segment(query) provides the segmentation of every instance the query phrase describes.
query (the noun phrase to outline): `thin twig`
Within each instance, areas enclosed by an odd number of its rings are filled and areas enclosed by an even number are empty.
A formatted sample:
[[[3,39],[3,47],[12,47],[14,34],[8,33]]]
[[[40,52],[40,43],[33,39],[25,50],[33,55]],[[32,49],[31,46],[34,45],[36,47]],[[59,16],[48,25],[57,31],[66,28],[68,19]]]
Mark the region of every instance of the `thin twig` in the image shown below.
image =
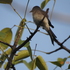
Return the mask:
[[[63,44],[70,38],[70,34],[62,43]]]
[[[43,32],[39,30],[37,31],[46,35],[50,35],[47,33]],[[36,29],[28,28],[31,30],[35,30]],[[22,26],[15,25],[14,26],[20,27]],[[27,27],[23,27],[21,28],[26,28],[27,30]]]
[[[27,10],[29,3],[30,0],[28,0],[25,11],[24,18],[26,17]]]
[[[44,53],[46,53],[46,52],[39,50],[32,49],[32,51],[36,51]]]
[[[31,70],[33,70],[35,65],[34,66],[36,59],[35,61],[33,56],[33,61]],[[37,44],[35,46],[34,55],[35,55]]]
[[[16,10],[15,8],[14,10],[14,8],[11,3],[10,5],[15,12],[16,12],[18,16],[22,19],[22,18]]]
[[[37,43],[35,46],[34,54],[34,56],[36,51],[37,45]]]
[[[34,51],[43,52],[41,53],[50,54],[56,52],[61,49],[63,49],[61,47],[53,51],[49,52],[45,52],[40,50],[36,50],[32,49]]]
[[[58,48],[55,50],[50,52],[46,52],[46,54],[50,54],[58,51],[62,49],[61,47],[59,48]]]
[[[56,1],[57,0],[54,0],[54,3],[52,9],[50,16],[50,20],[51,20],[54,8]]]
[[[63,49],[70,53],[70,50],[67,48],[55,38],[54,41]]]
[[[31,35],[33,33],[31,32],[29,27],[26,25],[26,27],[28,30]]]
[[[36,29],[29,37],[30,38],[28,38],[20,45],[12,52],[14,53],[24,46],[27,42],[29,42],[32,38],[37,32],[39,28],[45,17],[45,15],[43,18],[39,23]]]
[[[57,66],[56,67],[52,70],[56,70]]]
[[[27,10],[29,3],[30,0],[28,0],[25,11],[24,18],[26,17]],[[30,32],[28,25],[27,27],[27,24],[25,24],[30,34],[31,34],[31,30]]]

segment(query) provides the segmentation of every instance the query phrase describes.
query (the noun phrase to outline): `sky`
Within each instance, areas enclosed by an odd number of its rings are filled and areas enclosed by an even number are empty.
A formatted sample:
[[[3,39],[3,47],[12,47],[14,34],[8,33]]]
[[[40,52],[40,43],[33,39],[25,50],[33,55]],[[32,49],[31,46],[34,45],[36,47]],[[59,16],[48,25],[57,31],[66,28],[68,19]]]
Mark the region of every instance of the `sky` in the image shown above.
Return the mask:
[[[19,16],[14,12],[10,5],[4,4],[0,4],[0,30],[4,28],[9,27],[13,29],[12,30],[13,32],[13,37],[12,42],[13,44],[13,40],[17,29],[17,27],[16,27],[12,28],[14,26],[15,25],[19,25],[19,24],[21,20]],[[30,45],[33,50],[34,48],[35,50],[35,46],[37,43],[37,47],[36,49],[39,50],[43,51],[48,52],[52,51],[60,47],[61,46],[59,46],[55,43],[54,47],[51,42],[50,37],[39,32],[37,33],[36,33],[34,37],[32,39],[31,38]],[[51,18],[51,22],[54,26],[54,29],[52,29],[55,34],[56,34],[57,38],[60,42],[63,42],[70,34],[70,23],[66,22],[62,22],[57,20],[52,20]],[[36,55],[38,56],[39,55],[43,57],[46,62],[47,66],[48,66],[48,70],[53,70],[56,66],[50,63],[49,61],[56,61],[58,57],[59,58],[64,58],[69,56],[70,55],[67,51],[63,50],[60,50],[56,52],[51,54],[50,55],[39,52],[36,51],[35,54]],[[66,15],[70,16],[70,7],[69,9],[70,5],[70,0],[56,0],[56,1],[53,13],[56,12]],[[22,17],[23,19],[24,17],[24,12],[27,2],[27,0],[14,0],[12,3],[13,6],[18,12]],[[31,15],[30,11],[32,8],[33,7],[37,5],[40,6],[40,5],[43,0],[30,0],[28,7],[26,18],[28,21],[33,21],[32,17],[32,13]],[[24,64],[19,64],[15,66],[16,68],[16,70],[20,70],[19,69],[23,70],[25,67],[25,70],[29,70],[28,69]],[[45,11],[47,8],[51,9],[49,11],[53,10],[52,9],[52,5],[53,7],[54,0],[50,0],[50,1],[46,6],[44,9]],[[30,35],[27,29],[26,30],[25,28],[24,33],[22,37],[22,40],[25,40]],[[28,27],[31,28],[35,29],[36,27],[36,25],[31,23],[27,23]],[[70,49],[69,47],[70,43],[70,38],[68,41],[64,43],[64,47],[65,46]],[[66,64],[61,68],[64,70],[65,70],[66,67],[67,69],[68,64],[64,63]],[[40,27],[40,31],[47,32],[41,28]],[[28,59],[24,59],[27,60],[29,63],[30,59],[30,58],[26,58]],[[62,69],[58,67],[56,70],[60,70]],[[70,62],[70,59],[66,60]],[[38,70],[37,68],[34,70]],[[24,51],[24,48],[23,49]]]

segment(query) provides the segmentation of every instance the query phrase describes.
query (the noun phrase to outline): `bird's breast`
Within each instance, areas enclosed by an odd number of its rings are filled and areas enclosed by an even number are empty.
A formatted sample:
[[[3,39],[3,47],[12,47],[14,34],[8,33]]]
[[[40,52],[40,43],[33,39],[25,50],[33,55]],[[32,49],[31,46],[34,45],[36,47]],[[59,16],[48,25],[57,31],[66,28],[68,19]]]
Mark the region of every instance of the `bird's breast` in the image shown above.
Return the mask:
[[[43,19],[43,15],[39,13],[35,13],[33,16],[33,19],[36,25],[38,25],[41,20]]]
[[[47,31],[50,27],[48,23],[48,20],[46,16],[45,19],[44,16],[42,13],[38,12],[33,14],[33,19],[36,25],[38,25],[43,18],[44,18],[44,19],[41,24],[41,26],[45,29],[46,27]]]

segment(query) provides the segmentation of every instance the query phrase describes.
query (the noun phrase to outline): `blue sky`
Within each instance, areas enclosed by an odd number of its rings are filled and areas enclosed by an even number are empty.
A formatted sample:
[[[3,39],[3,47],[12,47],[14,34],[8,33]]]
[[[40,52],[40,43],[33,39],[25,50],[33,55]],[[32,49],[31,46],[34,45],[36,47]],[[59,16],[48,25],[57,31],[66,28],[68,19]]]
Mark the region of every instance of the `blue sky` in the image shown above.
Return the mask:
[[[14,26],[15,25],[19,25],[19,24],[21,20],[18,15],[14,12],[10,5],[4,4],[0,4],[0,30],[6,27],[10,27],[10,28]],[[54,47],[51,43],[50,37],[38,32],[32,39],[30,42],[30,45],[32,49],[34,49],[36,44],[37,44],[37,50],[46,51],[44,52],[49,52],[54,50],[59,47],[55,42],[55,46]],[[51,20],[51,22],[54,26],[56,28],[52,29],[53,31],[56,35],[58,40],[61,42],[65,39],[70,35],[70,24],[65,22],[55,21],[56,20]],[[41,55],[47,63],[48,67],[49,70],[53,69],[52,70],[55,68],[55,65],[53,65],[50,63],[48,62],[51,61],[56,61],[57,59],[57,58],[61,57],[59,58],[64,58],[70,55],[69,53],[64,50],[60,50],[60,51],[53,53],[49,55],[39,52],[34,53],[38,56],[39,55]],[[70,0],[56,0],[56,5],[55,3],[54,11],[52,12],[56,12],[70,16],[70,7],[69,9],[70,5]],[[16,0],[12,2],[13,7],[15,8],[22,17],[24,17],[24,12],[27,1],[28,0]],[[33,21],[32,18],[31,12],[30,14],[29,11],[30,11],[32,7],[37,5],[40,6],[40,5],[43,0],[30,0],[30,3],[29,4],[27,13],[29,14],[26,15],[26,19],[29,21]],[[54,0],[51,0],[46,6],[44,9],[45,11],[48,7],[50,9],[49,11],[53,10],[52,9],[52,5],[53,7]],[[30,35],[27,29],[26,28],[22,37],[22,40],[25,40]],[[19,64],[21,65],[16,65],[16,70],[23,69],[25,68],[25,70],[28,70],[24,64]],[[36,27],[37,26],[31,23],[28,23],[29,28],[31,28],[35,29]],[[68,41],[64,43],[65,46],[70,49],[69,47],[70,45],[70,38]],[[15,27],[12,29],[13,33],[13,38],[17,29],[17,27]],[[67,68],[68,63],[67,65],[66,63],[63,67],[63,70],[65,70],[65,68]],[[30,58],[25,59],[29,62],[30,60]],[[46,31],[40,28],[41,31],[45,32]],[[60,70],[62,69],[58,67],[56,70]],[[70,61],[70,59],[66,60],[69,61]],[[16,4],[17,6],[14,5]],[[38,70],[37,68],[36,70]],[[13,40],[12,41],[13,43]]]

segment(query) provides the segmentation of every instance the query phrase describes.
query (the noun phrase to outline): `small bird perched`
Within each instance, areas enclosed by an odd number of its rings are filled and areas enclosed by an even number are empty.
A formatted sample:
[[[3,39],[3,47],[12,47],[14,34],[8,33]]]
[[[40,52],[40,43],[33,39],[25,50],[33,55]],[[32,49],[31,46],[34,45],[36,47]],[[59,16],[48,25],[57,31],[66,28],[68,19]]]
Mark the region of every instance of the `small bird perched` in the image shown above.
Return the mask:
[[[39,23],[43,19],[43,20],[40,26],[42,26],[44,30],[45,29],[48,33],[51,39],[51,41],[54,46],[54,40],[56,38],[56,35],[54,34],[50,28],[51,26],[53,28],[55,27],[51,24],[50,20],[48,19],[48,14],[47,13],[48,13],[48,11],[46,12],[42,10],[39,6],[34,6],[30,12],[32,12],[33,19],[36,25],[38,26],[39,25]],[[47,9],[48,10],[48,9]],[[45,17],[45,18],[44,17]],[[44,19],[43,18],[44,18]]]

